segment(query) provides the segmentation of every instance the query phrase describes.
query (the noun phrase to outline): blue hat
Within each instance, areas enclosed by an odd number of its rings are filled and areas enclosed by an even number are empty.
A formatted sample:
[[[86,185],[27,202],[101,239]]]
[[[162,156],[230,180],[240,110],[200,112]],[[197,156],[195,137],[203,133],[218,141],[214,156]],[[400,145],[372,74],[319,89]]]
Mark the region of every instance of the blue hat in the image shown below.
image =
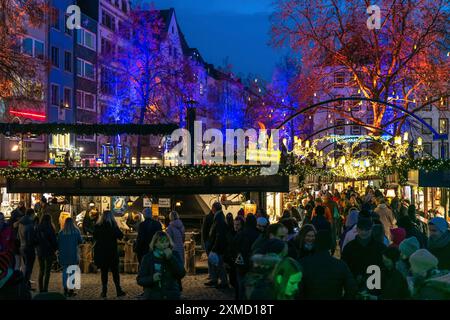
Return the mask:
[[[448,225],[447,221],[443,218],[439,217],[434,217],[436,218],[431,219],[428,224],[431,225],[429,224],[436,226],[442,234],[448,231]]]

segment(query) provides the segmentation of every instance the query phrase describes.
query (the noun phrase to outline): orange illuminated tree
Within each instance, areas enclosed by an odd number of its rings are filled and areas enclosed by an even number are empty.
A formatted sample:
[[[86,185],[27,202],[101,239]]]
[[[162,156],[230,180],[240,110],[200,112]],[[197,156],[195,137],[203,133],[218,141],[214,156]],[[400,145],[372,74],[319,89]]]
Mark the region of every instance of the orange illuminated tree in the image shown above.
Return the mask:
[[[297,76],[300,98],[305,101],[310,99],[316,93],[327,99],[333,97],[334,80],[332,75],[338,70],[350,75],[341,86],[358,90],[362,97],[395,103],[407,109],[414,109],[414,104],[419,104],[424,97],[438,97],[449,93],[449,37],[447,32],[449,25],[449,2],[444,0],[409,0],[399,1],[393,0],[380,2],[381,14],[381,29],[370,29],[367,25],[369,15],[366,10],[371,5],[371,1],[353,0],[277,0],[275,12],[272,17],[272,42],[274,46],[281,47],[287,45],[302,61],[302,73]],[[382,120],[386,111],[386,105],[371,103],[373,114],[373,126],[381,127],[386,119]],[[364,123],[350,112],[335,110],[340,115],[356,123]]]

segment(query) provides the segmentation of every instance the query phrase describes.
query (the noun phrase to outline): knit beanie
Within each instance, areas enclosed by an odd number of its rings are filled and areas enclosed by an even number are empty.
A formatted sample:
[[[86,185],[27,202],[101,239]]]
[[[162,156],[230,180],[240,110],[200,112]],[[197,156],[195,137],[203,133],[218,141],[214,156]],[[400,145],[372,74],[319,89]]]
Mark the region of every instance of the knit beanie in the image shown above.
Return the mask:
[[[397,247],[404,239],[405,241],[406,233],[406,232],[404,228],[394,228],[396,229],[391,229],[391,237],[393,242]]]
[[[448,231],[448,225],[447,221],[443,218],[439,217],[434,217],[436,218],[431,219],[428,224],[431,225],[429,224],[436,226],[442,234]]]
[[[439,262],[437,258],[427,250],[425,249],[419,249],[414,253],[410,256],[409,260],[411,267],[411,271],[414,273],[421,273],[429,271],[437,268]]]
[[[399,248],[400,252],[405,256],[409,258],[412,254],[418,250],[419,250],[420,246],[420,245],[416,237],[413,236],[404,240],[400,243]]]

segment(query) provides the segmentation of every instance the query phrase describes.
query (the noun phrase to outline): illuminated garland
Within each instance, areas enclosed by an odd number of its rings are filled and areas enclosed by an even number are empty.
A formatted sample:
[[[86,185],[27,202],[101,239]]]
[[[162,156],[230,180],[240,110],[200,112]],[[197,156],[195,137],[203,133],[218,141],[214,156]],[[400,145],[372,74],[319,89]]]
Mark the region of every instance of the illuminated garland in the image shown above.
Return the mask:
[[[72,133],[78,135],[92,135],[96,134],[108,136],[114,136],[118,134],[141,135],[165,135],[170,134],[179,127],[175,124],[146,124],[142,125],[134,124],[70,124],[48,123],[31,123],[27,124],[7,123],[0,123],[0,133],[7,135],[11,135],[23,133],[30,133],[38,135],[45,134],[61,134]]]
[[[191,178],[217,176],[229,176],[252,177],[261,175],[261,169],[264,166],[250,165],[198,165],[196,166],[183,166],[163,167],[159,166],[145,167],[111,167],[89,168],[8,168],[0,169],[0,176],[7,178],[14,179],[46,180],[51,179],[77,179],[81,178],[96,179],[118,179],[122,180],[131,179],[142,179],[166,177],[174,177]],[[385,167],[380,170],[379,175],[382,179],[387,176],[397,172],[401,182],[406,182],[408,170],[420,170],[433,171],[450,170],[450,159],[445,160],[429,159],[421,159],[417,160],[407,159],[391,167]],[[348,178],[346,177],[337,177],[331,170],[324,168],[318,168],[311,165],[288,164],[279,168],[277,175],[286,176],[297,175],[302,180],[308,175],[319,176],[333,181],[338,178]],[[360,177],[363,178],[374,178],[374,176]]]

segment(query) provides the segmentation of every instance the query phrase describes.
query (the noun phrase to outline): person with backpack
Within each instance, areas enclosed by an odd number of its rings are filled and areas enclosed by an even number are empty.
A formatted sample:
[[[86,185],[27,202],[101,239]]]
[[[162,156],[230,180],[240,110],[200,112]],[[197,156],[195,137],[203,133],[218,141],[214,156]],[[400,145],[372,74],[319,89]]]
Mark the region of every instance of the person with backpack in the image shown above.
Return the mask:
[[[123,234],[120,230],[114,217],[112,212],[106,209],[94,229],[93,237],[94,241],[94,262],[101,270],[101,276],[102,288],[101,297],[106,298],[107,294],[108,274],[110,270],[112,272],[114,284],[115,284],[117,297],[125,296],[126,294],[122,289],[120,285],[119,260],[117,241],[123,239]]]
[[[142,259],[149,251],[149,247],[151,240],[152,242],[153,237],[158,231],[162,231],[162,226],[160,222],[153,219],[152,212],[151,208],[147,208],[142,211],[145,220],[139,225],[137,238],[134,244],[134,252],[136,253],[139,264],[141,263]]]
[[[56,256],[55,254],[58,248],[57,238],[55,232],[54,228],[51,222],[51,215],[46,214],[41,217],[40,222],[36,229],[37,247],[37,253],[39,264],[39,292],[42,293],[48,292],[48,288],[50,277],[52,265],[55,260]]]
[[[411,295],[414,300],[450,300],[450,284],[448,271],[440,271],[438,268],[438,259],[426,249],[420,249],[413,253],[409,259],[412,276],[409,280],[410,284]]]
[[[31,282],[30,280],[32,273],[36,256],[35,250],[36,246],[35,221],[34,213],[34,209],[27,209],[25,216],[14,224],[18,227],[18,231],[20,242],[20,252],[25,266],[24,277],[25,275],[25,280],[31,291]]]
[[[76,295],[73,289],[68,289],[68,272],[69,267],[74,266],[78,266],[80,261],[79,251],[78,249],[79,245],[83,243],[80,230],[78,228],[75,224],[72,218],[67,218],[64,223],[62,230],[58,234],[57,240],[58,242],[58,261],[62,268],[62,281],[64,292],[64,296],[68,297],[72,297]]]
[[[248,215],[243,228],[244,229],[237,233],[233,241],[234,252],[236,253],[234,264],[236,271],[236,280],[237,286],[236,295],[236,299],[240,300],[244,298],[245,290],[243,282],[246,275],[250,268],[250,264],[251,250],[253,244],[259,236],[259,233],[257,229],[257,219],[252,215]]]
[[[159,230],[154,236],[150,245],[150,251],[143,257],[137,278],[137,283],[144,288],[144,299],[149,300],[180,300],[180,289],[179,284],[186,273],[178,252],[174,249],[174,245],[169,235]]]

